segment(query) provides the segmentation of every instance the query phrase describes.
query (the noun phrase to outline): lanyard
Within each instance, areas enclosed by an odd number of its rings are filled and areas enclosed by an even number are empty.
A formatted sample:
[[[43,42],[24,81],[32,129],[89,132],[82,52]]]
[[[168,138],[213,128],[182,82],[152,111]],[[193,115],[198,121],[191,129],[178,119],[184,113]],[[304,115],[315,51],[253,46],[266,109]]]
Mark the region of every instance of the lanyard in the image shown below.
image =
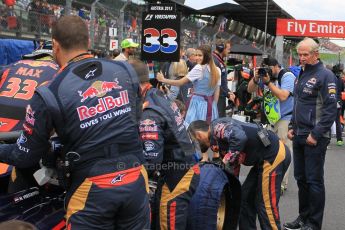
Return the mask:
[[[79,61],[82,60],[89,58],[91,58],[94,56],[88,53],[82,53],[73,58],[69,61],[63,66],[61,68],[58,73],[58,74],[62,72],[65,68],[71,64]]]

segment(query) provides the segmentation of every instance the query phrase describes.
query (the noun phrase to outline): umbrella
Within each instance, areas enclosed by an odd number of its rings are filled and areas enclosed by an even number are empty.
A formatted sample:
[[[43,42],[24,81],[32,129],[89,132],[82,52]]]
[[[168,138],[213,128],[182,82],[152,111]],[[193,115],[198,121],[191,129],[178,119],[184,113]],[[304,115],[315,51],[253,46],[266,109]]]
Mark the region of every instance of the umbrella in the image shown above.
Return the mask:
[[[235,44],[231,46],[231,50],[230,53],[233,54],[240,54],[253,56],[258,55],[263,55],[263,52],[255,47],[254,47],[251,45],[245,45]]]

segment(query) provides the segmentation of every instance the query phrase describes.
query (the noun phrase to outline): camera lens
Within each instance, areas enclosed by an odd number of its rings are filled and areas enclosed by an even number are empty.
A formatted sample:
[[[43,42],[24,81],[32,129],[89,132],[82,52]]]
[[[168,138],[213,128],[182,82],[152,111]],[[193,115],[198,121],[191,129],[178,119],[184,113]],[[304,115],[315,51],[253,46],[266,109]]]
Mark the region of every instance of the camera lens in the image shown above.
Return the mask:
[[[266,74],[267,73],[265,68],[259,68],[258,71],[259,76],[265,76]]]

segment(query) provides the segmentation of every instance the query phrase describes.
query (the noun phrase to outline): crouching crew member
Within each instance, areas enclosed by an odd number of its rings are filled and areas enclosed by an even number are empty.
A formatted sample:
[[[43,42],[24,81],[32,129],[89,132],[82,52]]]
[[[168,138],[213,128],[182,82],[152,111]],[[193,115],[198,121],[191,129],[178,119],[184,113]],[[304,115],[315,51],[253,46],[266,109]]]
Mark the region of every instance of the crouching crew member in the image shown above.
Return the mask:
[[[256,229],[256,216],[258,215],[261,228],[265,230],[277,229],[281,229],[279,211],[278,205],[280,196],[280,188],[282,180],[291,160],[291,156],[288,149],[273,132],[265,130],[258,124],[245,123],[229,118],[221,118],[215,120],[209,125],[204,121],[199,120],[192,122],[189,128],[192,137],[198,140],[201,145],[209,147],[214,151],[218,151],[223,158],[223,162],[235,168],[241,164],[248,166],[253,166],[248,175],[242,187],[242,196],[239,230],[247,230]],[[236,171],[237,176],[240,171]]]

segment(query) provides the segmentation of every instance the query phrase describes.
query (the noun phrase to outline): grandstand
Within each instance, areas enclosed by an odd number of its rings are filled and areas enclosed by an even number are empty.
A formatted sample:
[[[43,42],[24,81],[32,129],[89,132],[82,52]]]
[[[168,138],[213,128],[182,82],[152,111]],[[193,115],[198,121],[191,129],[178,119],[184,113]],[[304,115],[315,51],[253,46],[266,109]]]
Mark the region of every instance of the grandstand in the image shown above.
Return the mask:
[[[52,22],[62,15],[68,13],[78,15],[83,18],[88,25],[90,31],[91,45],[93,49],[108,50],[110,39],[108,35],[109,28],[116,28],[119,34],[114,38],[120,40],[126,37],[131,37],[138,43],[141,39],[141,13],[146,10],[145,3],[152,1],[134,0],[130,1],[124,0],[31,0],[17,0],[15,6],[9,7],[0,1],[0,36],[4,38],[13,38],[35,40],[46,40],[50,39],[51,29]],[[257,48],[261,50],[265,50],[268,55],[275,56],[275,32],[276,18],[293,18],[282,9],[273,1],[269,0],[269,6],[268,23],[266,41],[266,47],[264,47],[265,36],[264,29],[265,8],[266,0],[257,0],[253,1],[237,0],[238,5],[226,3],[198,10],[185,6],[183,0],[170,0],[165,2],[172,2],[177,4],[177,10],[182,13],[181,34],[181,47],[195,47],[201,44],[211,44],[217,38],[221,38],[230,39],[238,43],[246,45],[255,42]],[[291,48],[297,43],[294,40],[284,39],[284,55],[283,60],[287,62]],[[71,2],[71,10],[68,6],[67,2]]]

